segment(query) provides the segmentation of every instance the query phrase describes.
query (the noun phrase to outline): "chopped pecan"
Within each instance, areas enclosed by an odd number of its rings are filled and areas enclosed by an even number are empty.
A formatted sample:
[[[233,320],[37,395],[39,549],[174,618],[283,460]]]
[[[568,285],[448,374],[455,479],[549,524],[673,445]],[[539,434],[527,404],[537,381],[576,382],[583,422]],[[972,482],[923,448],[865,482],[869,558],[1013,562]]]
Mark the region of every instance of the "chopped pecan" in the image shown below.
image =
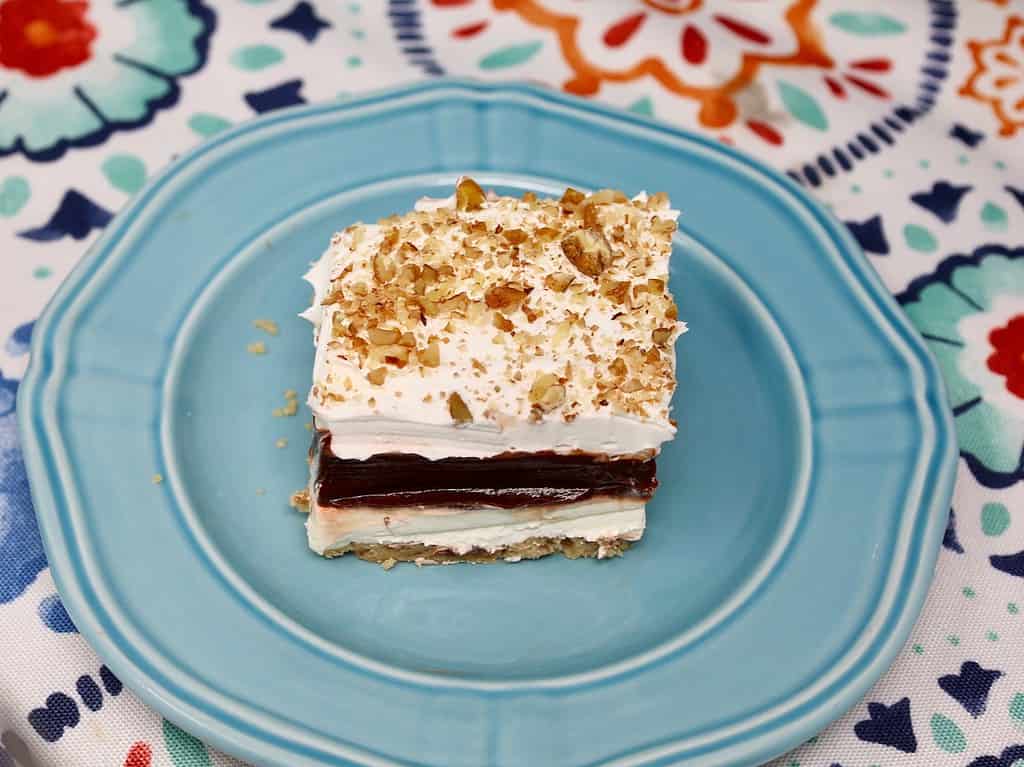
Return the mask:
[[[452,392],[448,398],[448,407],[450,415],[457,424],[462,424],[472,422],[473,418],[469,408],[459,394]]]
[[[561,245],[562,250],[567,259],[582,273],[591,277],[597,277],[611,264],[612,256],[610,245],[600,231],[593,229],[582,229],[574,232],[562,240]]]
[[[458,180],[456,187],[456,206],[459,211],[471,211],[480,209],[486,200],[486,196],[479,184],[469,177],[463,177]]]

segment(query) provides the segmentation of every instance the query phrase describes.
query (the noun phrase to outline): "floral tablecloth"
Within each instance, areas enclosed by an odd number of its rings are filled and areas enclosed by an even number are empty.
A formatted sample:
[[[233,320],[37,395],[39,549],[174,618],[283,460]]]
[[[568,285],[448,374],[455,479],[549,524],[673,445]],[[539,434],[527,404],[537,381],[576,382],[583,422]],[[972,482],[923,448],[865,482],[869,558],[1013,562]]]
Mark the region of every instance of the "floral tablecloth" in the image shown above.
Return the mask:
[[[144,707],[79,637],[54,588],[36,526],[15,426],[15,397],[26,363],[34,319],[54,289],[117,209],[173,156],[236,122],[292,105],[334,99],[396,83],[454,74],[490,80],[527,79],[699,131],[755,154],[805,185],[845,222],[938,358],[947,384],[961,448],[959,479],[935,579],[923,615],[895,665],[859,704],[822,734],[773,764],[782,767],[1024,767],[1024,47],[1024,3],[1011,0],[590,0],[392,0],[378,3],[320,0],[0,0],[0,767],[191,767],[236,764]],[[825,619],[841,605],[808,605]]]

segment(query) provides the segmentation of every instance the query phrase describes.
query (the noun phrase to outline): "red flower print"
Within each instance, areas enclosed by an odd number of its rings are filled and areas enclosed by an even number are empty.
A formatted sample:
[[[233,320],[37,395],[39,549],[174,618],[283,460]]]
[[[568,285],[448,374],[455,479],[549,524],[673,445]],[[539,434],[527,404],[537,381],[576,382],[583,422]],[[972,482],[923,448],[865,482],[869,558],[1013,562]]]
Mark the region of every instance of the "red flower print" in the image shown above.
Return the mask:
[[[140,741],[133,744],[125,760],[124,767],[150,767],[152,756],[152,750],[149,744]]]
[[[88,0],[0,0],[0,66],[19,70],[35,78],[49,76],[64,68],[74,67],[88,60],[90,56],[90,45],[96,36],[96,30],[86,19]]]
[[[988,337],[994,351],[987,360],[987,365],[992,372],[1005,376],[1007,390],[1024,400],[1024,315],[1016,315],[1005,327],[993,329]]]

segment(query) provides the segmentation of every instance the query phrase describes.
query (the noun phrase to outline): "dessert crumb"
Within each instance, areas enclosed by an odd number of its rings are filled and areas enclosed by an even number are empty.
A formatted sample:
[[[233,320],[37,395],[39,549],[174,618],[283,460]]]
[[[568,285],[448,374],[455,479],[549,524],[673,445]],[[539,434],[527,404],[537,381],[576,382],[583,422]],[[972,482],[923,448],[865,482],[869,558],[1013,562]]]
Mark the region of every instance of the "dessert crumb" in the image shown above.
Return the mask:
[[[264,488],[257,488],[255,492],[257,496],[262,496],[266,494],[266,489]]]
[[[293,390],[290,389],[285,392],[285,406],[276,408],[272,412],[274,417],[291,417],[296,415],[298,411],[298,401]]]
[[[258,342],[249,343],[246,348],[249,353],[255,355],[261,355],[266,354],[267,350],[265,343],[262,341],[256,341]]]
[[[312,422],[307,422],[305,423],[304,424],[304,428],[308,431],[312,431],[313,426]]]
[[[285,448],[288,444],[288,440],[285,438],[278,438],[275,443],[275,447],[280,448],[278,449]]]
[[[152,483],[156,485],[162,483],[164,479],[163,475],[159,473],[155,473],[152,477]]]
[[[310,504],[310,497],[307,489],[303,489],[293,493],[290,497],[289,501],[289,505],[299,511],[304,513],[308,513]]]
[[[389,558],[384,560],[380,564],[380,566],[383,570],[388,571],[395,567],[397,563],[397,560],[393,558]]]
[[[279,332],[279,327],[275,321],[267,319],[257,319],[253,321],[253,325],[257,328],[273,336],[277,336]]]

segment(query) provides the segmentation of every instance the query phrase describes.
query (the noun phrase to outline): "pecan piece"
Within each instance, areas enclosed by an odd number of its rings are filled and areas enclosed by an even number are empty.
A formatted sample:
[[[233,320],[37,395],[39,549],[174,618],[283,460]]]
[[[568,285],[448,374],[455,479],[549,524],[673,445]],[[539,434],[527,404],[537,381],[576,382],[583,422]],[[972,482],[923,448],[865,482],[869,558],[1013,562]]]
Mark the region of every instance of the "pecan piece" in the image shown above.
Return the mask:
[[[463,177],[458,180],[456,187],[456,206],[459,211],[471,211],[480,209],[486,200],[486,196],[479,184],[469,177]]]
[[[612,258],[611,247],[602,233],[595,229],[580,229],[564,238],[561,243],[562,250],[567,259],[582,273],[591,277],[597,277],[611,264]]]
[[[473,417],[467,405],[458,393],[451,393],[448,398],[448,406],[449,412],[453,420],[458,424],[463,424],[473,422]]]

